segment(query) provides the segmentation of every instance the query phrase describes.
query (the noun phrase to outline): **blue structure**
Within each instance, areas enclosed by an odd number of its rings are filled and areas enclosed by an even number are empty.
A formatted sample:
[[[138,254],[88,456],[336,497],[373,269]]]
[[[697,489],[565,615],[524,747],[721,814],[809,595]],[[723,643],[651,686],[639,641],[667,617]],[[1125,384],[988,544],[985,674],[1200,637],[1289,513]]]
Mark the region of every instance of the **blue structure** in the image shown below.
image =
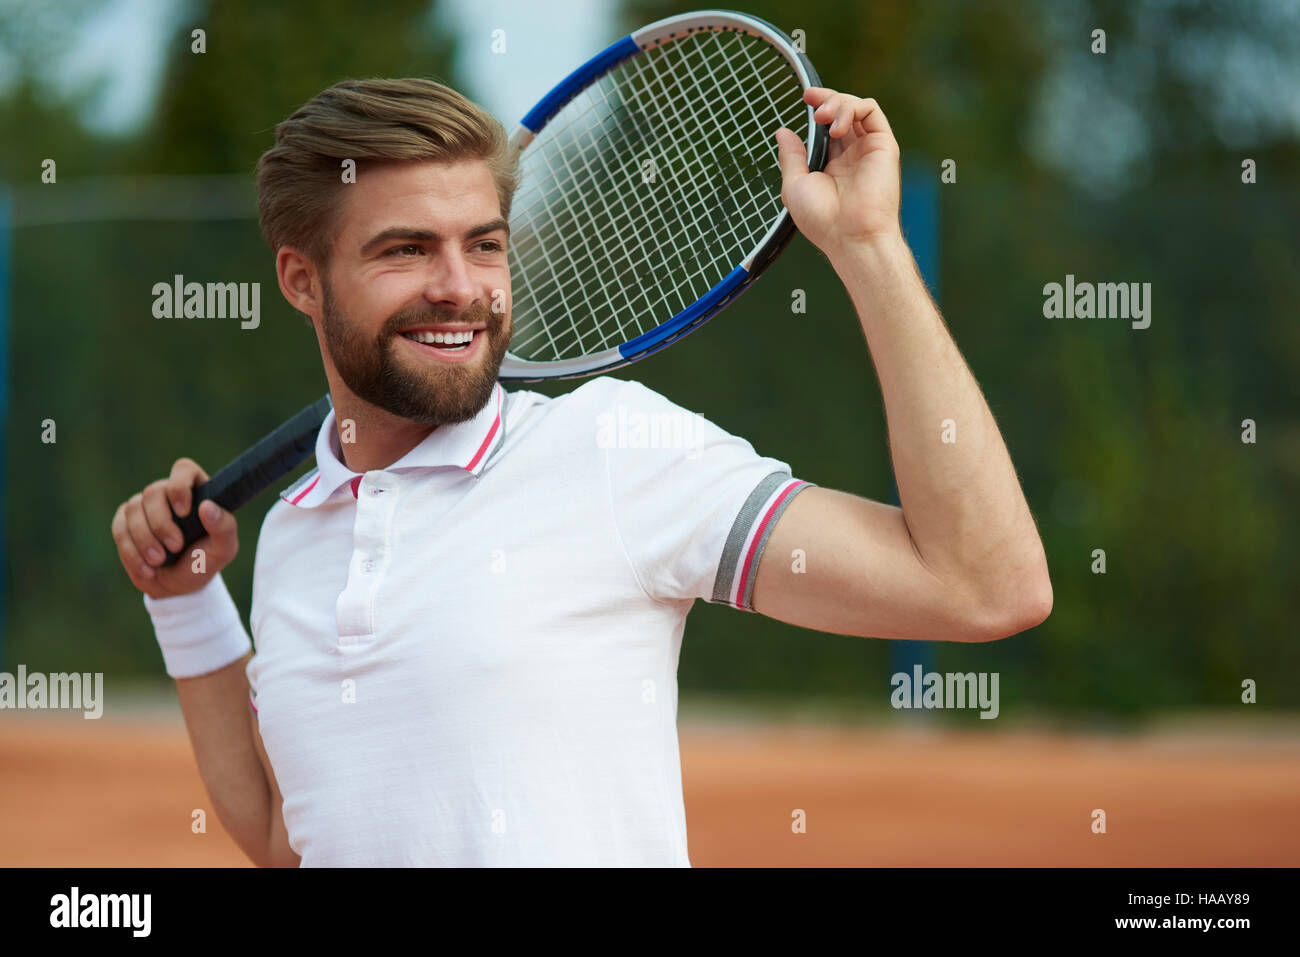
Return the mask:
[[[8,194],[0,189],[0,671],[7,671],[7,602],[9,587],[7,563],[7,497],[5,485],[7,469],[9,372],[9,314],[12,288],[11,272],[12,210]]]
[[[903,231],[925,282],[935,301],[939,303],[939,256],[938,167],[932,164],[905,165],[902,173],[900,215]],[[897,640],[892,642],[892,674],[902,672],[910,675],[915,665],[921,665],[923,673],[934,670],[934,642]],[[900,504],[897,488],[891,473],[891,488],[894,505]]]
[[[905,236],[912,250],[921,273],[932,296],[939,302],[939,223],[938,200],[938,168],[927,165],[923,167],[910,165],[904,166],[901,187],[900,219]]]

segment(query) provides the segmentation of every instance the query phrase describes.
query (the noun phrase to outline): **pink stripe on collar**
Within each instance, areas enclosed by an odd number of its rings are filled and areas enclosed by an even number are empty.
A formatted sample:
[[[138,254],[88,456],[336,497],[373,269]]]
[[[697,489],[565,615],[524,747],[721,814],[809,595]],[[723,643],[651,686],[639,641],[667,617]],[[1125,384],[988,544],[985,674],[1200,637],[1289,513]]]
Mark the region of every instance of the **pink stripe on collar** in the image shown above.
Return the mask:
[[[292,499],[288,500],[291,504],[296,506],[316,485],[319,481],[320,477],[319,473],[316,477],[305,489]]]
[[[503,390],[498,384],[497,391],[497,412],[493,423],[485,439],[471,460],[464,468],[467,470],[472,471],[482,458],[489,447],[501,424],[501,407]]]

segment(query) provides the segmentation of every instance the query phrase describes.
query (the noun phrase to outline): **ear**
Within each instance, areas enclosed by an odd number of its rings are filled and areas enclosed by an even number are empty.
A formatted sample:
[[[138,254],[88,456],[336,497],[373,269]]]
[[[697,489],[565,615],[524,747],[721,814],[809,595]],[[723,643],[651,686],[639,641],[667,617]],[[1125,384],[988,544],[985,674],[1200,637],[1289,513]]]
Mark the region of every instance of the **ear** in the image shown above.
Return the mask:
[[[312,260],[294,247],[284,246],[279,249],[276,256],[276,268],[279,287],[287,302],[296,310],[314,319],[320,319],[323,311],[323,286],[318,269]]]

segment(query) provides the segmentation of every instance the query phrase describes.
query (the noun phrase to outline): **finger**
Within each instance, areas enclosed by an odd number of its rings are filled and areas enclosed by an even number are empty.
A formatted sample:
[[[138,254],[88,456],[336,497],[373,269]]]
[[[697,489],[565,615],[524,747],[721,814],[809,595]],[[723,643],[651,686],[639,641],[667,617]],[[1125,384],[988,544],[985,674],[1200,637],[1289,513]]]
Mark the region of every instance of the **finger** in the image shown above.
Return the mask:
[[[129,577],[138,589],[142,587],[142,582],[151,581],[155,576],[154,570],[144,559],[129,533],[127,523],[127,502],[118,507],[111,524],[113,538],[117,546],[120,560]]]
[[[835,91],[829,88],[819,87],[809,87],[804,91],[803,98],[805,103],[816,108],[820,106],[828,97],[835,94]]]
[[[146,521],[154,536],[172,552],[178,552],[184,545],[183,533],[173,519],[169,498],[170,480],[159,480],[146,487],[143,493],[142,505]]]
[[[846,135],[851,131],[858,131],[858,124],[856,117],[856,104],[862,102],[854,98],[847,98],[842,102],[837,102],[835,117],[829,128],[829,135],[833,137],[840,137]]]
[[[162,546],[149,527],[142,504],[143,494],[138,492],[126,505],[126,520],[127,532],[134,543],[139,553],[150,566],[160,566],[165,558]]]
[[[195,486],[207,482],[209,478],[206,472],[191,459],[182,457],[174,463],[167,481],[167,497],[172,508],[178,517],[185,517],[189,512],[192,502],[192,493]]]
[[[855,125],[860,122],[865,133],[881,132],[892,136],[892,130],[882,109],[874,98],[866,98],[857,101],[853,106],[853,120]]]
[[[815,108],[813,116],[816,122],[824,124],[829,122],[836,116],[837,105],[842,99],[841,95],[836,93],[831,93],[828,97],[823,100],[820,105]]]
[[[806,152],[803,142],[797,134],[783,126],[775,133],[778,149],[778,160],[782,175],[783,185],[788,185],[803,176],[808,175]]]

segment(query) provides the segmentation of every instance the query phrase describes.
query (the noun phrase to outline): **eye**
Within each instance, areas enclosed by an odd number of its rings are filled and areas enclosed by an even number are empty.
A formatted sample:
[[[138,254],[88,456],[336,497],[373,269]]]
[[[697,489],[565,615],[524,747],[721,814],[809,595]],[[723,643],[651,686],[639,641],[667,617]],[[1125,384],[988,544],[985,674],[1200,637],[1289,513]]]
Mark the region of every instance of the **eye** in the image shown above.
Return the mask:
[[[503,250],[503,244],[496,240],[485,240],[476,245],[477,247],[486,251],[495,253]]]
[[[389,256],[397,258],[406,258],[408,253],[413,255],[417,255],[423,251],[422,247],[417,244],[407,244],[391,248],[385,252],[385,256]]]

